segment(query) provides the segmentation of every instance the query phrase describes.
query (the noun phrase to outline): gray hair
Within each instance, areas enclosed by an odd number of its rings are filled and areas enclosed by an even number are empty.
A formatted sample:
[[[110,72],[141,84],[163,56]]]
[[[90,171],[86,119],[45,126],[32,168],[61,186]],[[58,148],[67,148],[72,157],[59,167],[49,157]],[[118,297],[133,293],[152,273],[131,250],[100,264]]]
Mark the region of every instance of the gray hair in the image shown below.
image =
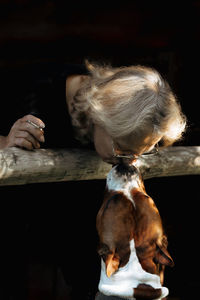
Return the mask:
[[[74,106],[77,113],[72,116],[72,122],[77,131],[77,136],[80,140],[87,139],[91,132],[92,124],[97,124],[106,130],[107,133],[114,139],[121,138],[125,138],[129,136],[139,136],[150,131],[155,135],[162,135],[164,144],[169,145],[180,139],[185,129],[186,123],[186,119],[182,112],[179,104],[169,85],[155,69],[143,66],[134,66],[115,68],[108,66],[101,66],[92,64],[85,62],[90,74],[87,80],[83,81],[82,85],[75,97],[75,101]]]

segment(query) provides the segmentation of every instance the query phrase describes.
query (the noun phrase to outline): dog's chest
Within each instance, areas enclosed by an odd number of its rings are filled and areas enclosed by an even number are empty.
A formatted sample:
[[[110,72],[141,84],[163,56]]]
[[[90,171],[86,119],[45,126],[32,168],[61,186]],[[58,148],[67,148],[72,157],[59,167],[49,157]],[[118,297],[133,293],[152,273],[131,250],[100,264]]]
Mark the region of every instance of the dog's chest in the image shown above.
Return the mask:
[[[112,168],[107,177],[107,187],[109,191],[115,191],[122,192],[133,204],[135,207],[135,203],[131,194],[132,189],[135,188],[139,188],[138,180],[137,179],[136,175],[129,175],[118,172],[116,167]]]

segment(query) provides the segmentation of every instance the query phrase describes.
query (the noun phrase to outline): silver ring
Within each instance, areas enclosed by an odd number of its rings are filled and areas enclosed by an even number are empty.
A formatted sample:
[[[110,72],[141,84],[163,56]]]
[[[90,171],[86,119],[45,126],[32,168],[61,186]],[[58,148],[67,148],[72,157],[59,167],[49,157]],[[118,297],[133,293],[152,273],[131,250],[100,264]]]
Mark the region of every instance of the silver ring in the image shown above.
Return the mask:
[[[28,123],[34,127],[38,129],[42,130],[42,128],[33,122],[29,120],[26,120],[27,124]]]

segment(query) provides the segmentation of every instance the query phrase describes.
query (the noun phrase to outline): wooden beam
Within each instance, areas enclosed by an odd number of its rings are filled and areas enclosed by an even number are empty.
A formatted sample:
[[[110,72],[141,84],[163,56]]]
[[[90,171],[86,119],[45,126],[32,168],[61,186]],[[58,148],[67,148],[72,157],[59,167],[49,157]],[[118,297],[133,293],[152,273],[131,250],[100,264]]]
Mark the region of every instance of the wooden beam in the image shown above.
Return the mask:
[[[159,151],[156,155],[141,156],[138,160],[136,164],[145,179],[157,177],[175,176],[190,175],[196,175],[200,174],[200,146],[189,146],[183,147],[177,146],[179,147],[169,147]]]
[[[20,185],[33,183],[50,182],[88,180],[101,179],[105,179],[112,166],[102,161],[95,151],[92,151],[80,149],[60,149],[56,150],[48,149],[42,149],[31,151],[24,150],[14,147],[4,150],[0,150],[0,185]],[[158,154],[145,156],[141,156],[138,160],[136,164],[145,179],[156,177],[170,176],[191,175],[200,174],[200,146],[185,147],[171,147],[159,151]]]

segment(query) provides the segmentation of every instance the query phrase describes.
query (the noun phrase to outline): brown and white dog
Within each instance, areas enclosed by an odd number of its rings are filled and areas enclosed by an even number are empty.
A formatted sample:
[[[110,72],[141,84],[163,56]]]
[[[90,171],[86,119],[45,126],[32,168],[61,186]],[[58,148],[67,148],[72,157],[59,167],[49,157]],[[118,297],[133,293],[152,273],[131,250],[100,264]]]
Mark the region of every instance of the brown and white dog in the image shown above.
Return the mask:
[[[115,296],[127,299],[162,299],[168,295],[168,289],[162,286],[164,269],[165,265],[173,266],[173,261],[167,250],[167,238],[164,234],[161,218],[158,210],[154,202],[151,197],[147,195],[141,175],[134,164],[119,164],[112,168],[107,177],[106,188],[104,200],[97,216],[97,229],[100,242],[98,251],[101,258],[101,273],[99,285],[99,291],[108,296]]]

